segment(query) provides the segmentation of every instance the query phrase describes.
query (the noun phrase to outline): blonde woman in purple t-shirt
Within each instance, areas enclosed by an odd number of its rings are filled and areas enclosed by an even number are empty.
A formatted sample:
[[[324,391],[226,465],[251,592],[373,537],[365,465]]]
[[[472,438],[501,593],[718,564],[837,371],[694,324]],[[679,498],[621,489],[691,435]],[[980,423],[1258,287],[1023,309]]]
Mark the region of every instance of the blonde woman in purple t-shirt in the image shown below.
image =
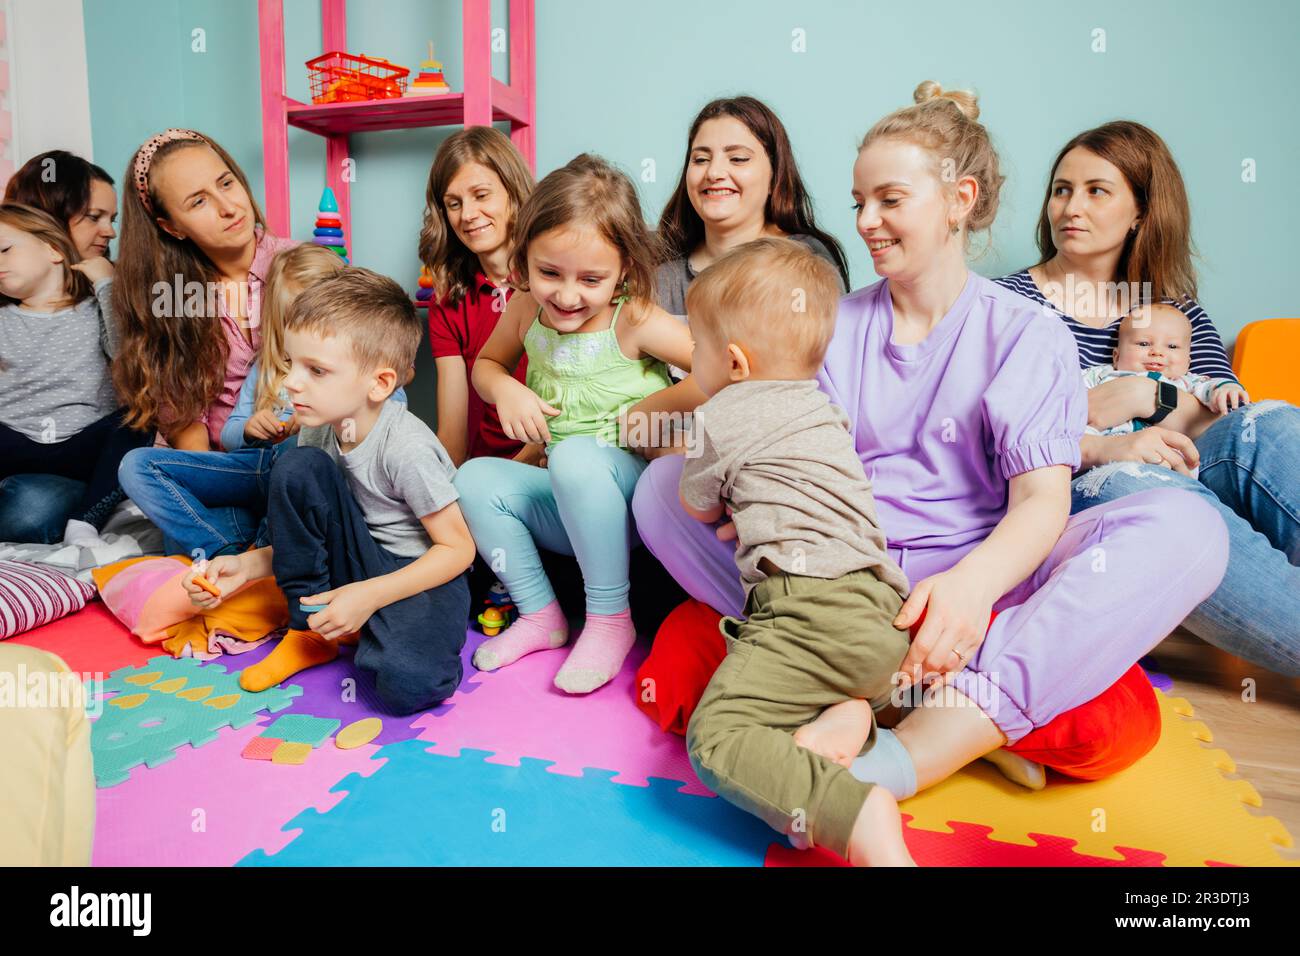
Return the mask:
[[[882,281],[844,297],[819,383],[845,411],[894,557],[914,586],[894,625],[905,629],[927,614],[899,674],[904,688],[936,674],[949,684],[947,706],[918,706],[853,765],[855,776],[881,783],[901,798],[943,779],[973,759],[989,754],[1010,777],[1041,786],[1041,769],[999,749],[1106,690],[1216,587],[1225,570],[1227,537],[1222,521],[1210,506],[1186,492],[1151,490],[1070,515],[1070,475],[1078,467],[1087,406],[1073,338],[1022,298],[969,271],[965,261],[967,236],[992,224],[1003,178],[973,95],[926,83],[917,88],[914,105],[881,119],[864,138],[852,170],[857,226]],[[664,455],[643,472],[633,505],[642,539],[688,592],[725,614],[740,614],[744,595],[732,558],[734,529],[708,527],[688,517],[677,503],[681,458]],[[840,739],[864,718],[861,701],[831,707],[799,735],[810,749],[839,756]],[[698,391],[689,378],[632,411],[657,411],[690,406]]]

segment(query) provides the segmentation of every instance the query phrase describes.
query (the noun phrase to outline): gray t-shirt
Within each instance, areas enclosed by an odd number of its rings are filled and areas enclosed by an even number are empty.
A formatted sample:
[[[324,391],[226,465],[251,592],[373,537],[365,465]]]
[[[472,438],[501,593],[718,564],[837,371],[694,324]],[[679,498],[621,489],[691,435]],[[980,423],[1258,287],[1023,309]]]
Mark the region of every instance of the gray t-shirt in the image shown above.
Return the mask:
[[[831,580],[858,569],[870,569],[905,599],[910,590],[906,576],[886,552],[886,538],[878,526],[871,486],[847,429],[848,419],[811,380],[803,381],[743,381],[725,387],[696,410],[680,484],[682,500],[699,510],[707,510],[722,500],[731,506],[738,535],[736,560],[747,593],[768,575],[759,567],[763,557],[785,573]]]
[[[64,310],[52,313],[31,312],[14,303],[0,305],[0,423],[39,443],[61,442],[115,411],[119,404],[109,372],[109,361],[117,351],[118,335],[111,307],[112,278],[104,278],[95,284],[93,295]]]
[[[687,289],[697,274],[690,265],[687,257],[680,257],[663,263],[658,267],[656,275],[655,295],[658,305],[667,312],[684,320],[686,315],[685,298]],[[794,234],[787,238],[803,243],[815,253],[838,267],[829,249],[818,239],[812,235]]]
[[[298,435],[298,446],[320,448],[339,464],[375,541],[394,555],[417,558],[433,545],[419,519],[444,508],[459,498],[452,484],[456,469],[443,446],[429,427],[402,404],[387,400],[373,428],[351,452],[341,453],[332,425],[304,427]]]

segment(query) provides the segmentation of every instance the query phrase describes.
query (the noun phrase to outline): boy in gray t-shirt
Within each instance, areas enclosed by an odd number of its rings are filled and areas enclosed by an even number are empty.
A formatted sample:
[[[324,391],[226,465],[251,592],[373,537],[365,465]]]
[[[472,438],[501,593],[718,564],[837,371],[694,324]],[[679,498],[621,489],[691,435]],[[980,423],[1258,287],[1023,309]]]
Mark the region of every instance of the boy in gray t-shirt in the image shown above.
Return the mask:
[[[452,462],[431,429],[391,396],[403,373],[413,365],[422,330],[407,293],[391,279],[351,266],[300,293],[285,319],[284,347],[292,362],[285,384],[301,429],[297,447],[280,454],[272,468],[267,509],[271,547],[213,559],[202,572],[222,595],[251,579],[273,573],[288,600],[290,629],[271,655],[240,673],[241,687],[256,693],[306,668],[336,658],[339,643],[356,643],[356,667],[373,675],[379,698],[392,713],[406,714],[436,706],[452,694],[460,681],[469,602],[466,574],[476,550],[457,503]],[[189,576],[185,583],[195,604],[208,608],[218,602]]]
[[[841,412],[813,381],[834,329],[840,287],[836,270],[797,242],[764,238],[735,249],[700,274],[687,292],[687,309],[694,345],[691,373],[709,399],[696,410],[680,484],[681,503],[694,518],[712,523],[729,511],[737,533],[736,560],[747,592],[746,619],[722,618],[721,627],[729,649],[690,720],[686,739],[692,763],[704,784],[803,845],[825,846],[856,864],[910,864],[896,801],[887,790],[854,779],[846,765],[874,743],[874,722],[868,714],[842,753],[830,752],[805,730],[827,710],[852,699],[885,704],[908,647],[907,633],[892,626],[910,586],[886,550],[886,539],[877,524],[871,488]]]

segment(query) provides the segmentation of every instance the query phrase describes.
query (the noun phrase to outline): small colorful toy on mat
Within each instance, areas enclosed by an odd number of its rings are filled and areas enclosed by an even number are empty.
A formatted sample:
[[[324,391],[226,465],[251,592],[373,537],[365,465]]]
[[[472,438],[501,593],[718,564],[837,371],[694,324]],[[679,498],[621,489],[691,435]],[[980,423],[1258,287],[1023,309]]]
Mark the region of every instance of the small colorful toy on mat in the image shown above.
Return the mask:
[[[323,192],[313,233],[313,243],[330,248],[340,256],[345,263],[350,263],[347,246],[337,200],[331,188],[326,187]]]
[[[422,265],[420,275],[418,282],[418,290],[415,298],[417,307],[423,307],[427,308],[433,296],[433,280],[431,271],[428,266]]]
[[[421,71],[411,83],[405,95],[409,96],[422,95],[437,95],[451,92],[450,86],[446,83],[442,70],[443,64],[434,58],[434,48],[431,40],[428,47],[429,59],[422,60],[420,64]]]
[[[483,633],[489,637],[495,636],[513,622],[518,613],[503,585],[499,581],[490,588],[488,597],[483,600],[487,610],[478,615],[477,620]]]

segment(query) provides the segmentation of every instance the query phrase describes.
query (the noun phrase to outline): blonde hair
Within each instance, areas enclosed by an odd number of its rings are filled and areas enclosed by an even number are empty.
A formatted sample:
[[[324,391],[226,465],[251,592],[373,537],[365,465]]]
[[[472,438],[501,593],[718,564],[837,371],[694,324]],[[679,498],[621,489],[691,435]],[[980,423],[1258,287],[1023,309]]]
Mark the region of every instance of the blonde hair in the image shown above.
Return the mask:
[[[895,137],[915,144],[932,153],[936,167],[951,161],[951,170],[945,169],[941,181],[954,183],[965,177],[973,177],[978,185],[976,201],[966,219],[965,235],[989,228],[996,217],[1000,189],[1005,180],[999,169],[999,159],[986,129],[978,120],[980,112],[976,95],[966,90],[945,90],[936,82],[928,80],[918,85],[913,95],[915,105],[897,110],[878,121],[864,137],[859,147],[859,153],[876,140]]]
[[[40,209],[16,202],[5,202],[0,205],[0,221],[19,231],[27,233],[40,242],[52,248],[62,256],[61,270],[63,275],[62,289],[69,302],[76,303],[92,294],[91,283],[84,274],[70,267],[81,260],[70,237],[63,226],[50,214]],[[17,302],[10,297],[0,294],[0,302]]]
[[[801,243],[787,238],[765,237],[744,244],[726,253],[702,272],[687,288],[686,309],[693,326],[712,336],[718,344],[733,342],[758,355],[767,367],[789,367],[811,377],[821,365],[834,331],[841,290],[839,271],[832,264]]]
[[[417,355],[423,329],[408,293],[393,279],[361,267],[345,266],[341,271],[306,288],[293,300],[284,317],[283,332],[302,331],[322,337],[345,336],[360,367],[366,372],[390,366],[398,373],[398,385],[404,384]]]
[[[510,257],[511,283],[517,289],[528,291],[528,248],[533,239],[550,230],[579,224],[590,225],[619,252],[625,272],[625,287],[620,291],[643,304],[654,299],[654,272],[660,259],[659,243],[644,221],[636,188],[626,175],[598,156],[583,153],[542,179],[523,206],[513,232],[514,239]],[[636,321],[644,312],[640,309],[631,309],[631,320]]]
[[[283,345],[285,318],[292,304],[299,294],[314,283],[339,273],[346,267],[341,257],[327,247],[304,243],[282,251],[272,259],[264,284],[260,316],[261,344],[259,353],[254,411],[275,410],[279,401],[279,394],[291,366]]]

